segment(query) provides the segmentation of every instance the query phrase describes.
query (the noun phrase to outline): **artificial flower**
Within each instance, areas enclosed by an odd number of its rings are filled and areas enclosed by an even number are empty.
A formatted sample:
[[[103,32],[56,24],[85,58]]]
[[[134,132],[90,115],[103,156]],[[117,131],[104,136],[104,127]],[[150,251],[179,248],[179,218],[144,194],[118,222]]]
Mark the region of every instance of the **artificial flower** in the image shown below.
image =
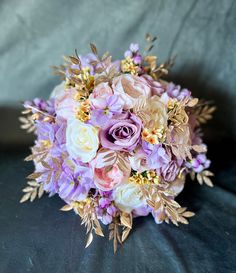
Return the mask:
[[[91,161],[96,155],[97,150],[99,145],[98,133],[96,129],[96,128],[89,124],[86,124],[77,119],[73,118],[68,121],[66,132],[66,146],[69,154],[72,158],[81,160],[81,161],[85,163]]]
[[[129,151],[135,149],[140,139],[140,137],[142,126],[141,120],[133,114],[127,112],[120,115],[114,117],[109,121],[105,127],[101,129],[99,136],[100,137],[101,145],[105,148],[116,150],[125,151]]]
[[[140,96],[144,96],[148,98],[151,96],[151,90],[146,80],[142,77],[140,77],[128,74],[123,74],[113,79],[112,88],[115,94],[119,95],[122,100],[124,104],[124,110],[132,108],[135,104],[135,103]]]

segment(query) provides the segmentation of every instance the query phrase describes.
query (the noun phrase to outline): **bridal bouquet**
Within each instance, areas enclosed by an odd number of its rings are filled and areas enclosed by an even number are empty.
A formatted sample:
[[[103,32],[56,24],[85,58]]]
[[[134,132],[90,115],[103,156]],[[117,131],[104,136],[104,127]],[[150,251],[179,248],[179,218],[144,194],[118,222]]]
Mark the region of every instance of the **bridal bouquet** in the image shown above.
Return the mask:
[[[156,57],[147,53],[141,54],[138,44],[131,44],[122,60],[112,61],[112,57],[107,53],[100,56],[95,45],[91,44],[91,54],[79,55],[76,51],[74,56],[65,57],[65,65],[54,68],[56,73],[61,75],[63,80],[52,92],[48,100],[36,99],[24,103],[25,109],[21,118],[22,128],[36,135],[35,145],[31,149],[32,153],[25,159],[34,161],[35,172],[29,175],[27,187],[23,189],[24,194],[20,202],[33,201],[36,197],[40,198],[45,191],[51,196],[57,194],[65,201],[65,205],[61,210],[65,211],[74,210],[81,218],[88,235],[86,247],[92,242],[94,234],[104,237],[101,223],[109,226],[109,239],[113,239],[115,252],[118,244],[126,240],[133,226],[133,217],[152,215],[156,223],[188,224],[187,218],[192,217],[194,213],[181,206],[174,198],[184,189],[187,174],[201,184],[213,185],[210,178],[213,174],[208,169],[210,162],[206,157],[207,147],[202,141],[201,124],[210,119],[215,107],[193,97],[190,91],[172,83],[164,81],[162,77],[167,73],[172,61],[158,65]],[[155,38],[147,34],[147,39],[150,43],[149,50]]]

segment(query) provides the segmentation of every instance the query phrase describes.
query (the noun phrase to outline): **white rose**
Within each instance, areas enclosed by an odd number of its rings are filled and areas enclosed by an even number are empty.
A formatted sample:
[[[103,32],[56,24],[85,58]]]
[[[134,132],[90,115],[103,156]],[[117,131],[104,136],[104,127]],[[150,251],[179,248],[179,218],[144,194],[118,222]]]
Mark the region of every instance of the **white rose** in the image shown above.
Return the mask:
[[[129,161],[132,169],[141,173],[149,169],[147,162],[147,156],[144,152],[143,150],[139,149],[137,150],[136,150],[132,156],[129,156]]]
[[[98,133],[96,129],[92,125],[86,124],[77,119],[70,119],[68,122],[66,132],[66,144],[67,150],[69,154],[72,158],[81,160],[82,162],[86,163],[93,159],[96,155],[97,150],[99,145]]]
[[[151,97],[151,89],[147,81],[143,77],[130,75],[131,74],[124,74],[122,75],[114,78],[113,81],[112,86],[114,93],[115,94],[119,95],[119,96],[124,103],[124,109],[128,109],[133,108],[137,100],[140,96],[143,96],[148,98]]]
[[[115,188],[113,194],[114,201],[117,207],[121,210],[125,212],[129,213],[134,209],[141,207],[146,204],[142,198],[142,194],[140,188],[137,184],[133,183],[124,183]]]
[[[75,98],[77,92],[76,90],[72,88],[67,90],[65,90],[65,81],[63,81],[63,82],[55,87],[50,96],[50,98],[54,99],[54,103],[55,109],[57,116],[59,116],[67,120],[72,117],[75,117],[77,109],[79,108],[80,104]]]

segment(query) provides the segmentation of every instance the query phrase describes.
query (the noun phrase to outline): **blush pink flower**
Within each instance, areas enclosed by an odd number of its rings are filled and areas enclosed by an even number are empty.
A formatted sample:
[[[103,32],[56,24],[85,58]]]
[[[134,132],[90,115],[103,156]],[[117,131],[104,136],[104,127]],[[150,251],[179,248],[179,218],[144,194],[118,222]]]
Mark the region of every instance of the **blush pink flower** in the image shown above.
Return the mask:
[[[112,87],[115,94],[119,95],[122,100],[123,100],[124,104],[124,109],[132,109],[135,104],[137,100],[140,96],[144,96],[147,98],[151,97],[151,89],[147,81],[142,77],[136,76],[129,74],[123,74],[113,79]]]
[[[103,157],[111,151],[107,150],[109,151],[102,153],[98,153],[97,157],[91,162],[91,166],[93,170],[94,182],[97,188],[103,191],[108,191],[112,190],[117,186],[128,179],[131,169],[127,172],[126,173],[120,170],[120,168],[115,164],[111,166],[107,166],[102,162],[104,162]]]
[[[108,97],[112,95],[113,95],[112,89],[111,88],[107,82],[106,82],[98,84],[94,89],[93,92],[90,96],[89,99],[92,107],[96,109],[102,109],[106,107],[107,96]]]
[[[54,99],[54,103],[55,111],[58,117],[61,117],[67,120],[72,117],[75,117],[76,113],[77,110],[80,104],[79,102],[75,100],[76,91],[75,89],[71,89],[65,90],[64,85],[65,87],[65,82],[62,82],[61,84],[55,87],[51,94],[51,98]]]

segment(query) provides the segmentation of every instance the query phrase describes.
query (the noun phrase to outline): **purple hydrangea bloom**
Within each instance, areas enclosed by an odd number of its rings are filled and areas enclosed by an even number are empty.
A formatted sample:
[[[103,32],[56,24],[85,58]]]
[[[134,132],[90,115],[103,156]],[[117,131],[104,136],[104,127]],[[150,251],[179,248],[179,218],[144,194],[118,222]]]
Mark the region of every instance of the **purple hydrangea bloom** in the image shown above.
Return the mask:
[[[209,168],[211,161],[207,159],[206,154],[198,154],[195,159],[194,157],[190,162],[186,162],[186,167],[193,170],[194,172],[199,173],[203,171],[205,169]]]
[[[143,141],[142,144],[143,149],[146,154],[148,155],[147,159],[147,163],[150,169],[161,169],[162,167],[167,165],[171,161],[171,157],[167,151],[163,148],[161,144],[155,145],[148,143],[145,141]]]
[[[102,223],[106,225],[111,223],[113,218],[113,215],[114,217],[118,209],[113,205],[112,192],[113,191],[102,192],[104,191],[99,191],[100,198],[98,201],[98,206],[96,209],[96,214],[98,219],[102,221]]]
[[[100,205],[100,202],[99,205],[96,209],[96,214],[98,219],[102,221],[102,223],[106,225],[111,223],[113,218],[113,215],[114,217],[117,211],[117,208],[111,203],[107,204],[105,207]]]
[[[57,118],[55,123],[46,122],[38,121],[35,123],[38,139],[38,141],[44,140],[48,141],[52,144],[60,145],[65,144],[66,140],[66,124],[65,120],[58,118]]]
[[[185,97],[189,97],[191,96],[191,92],[189,90],[185,89],[180,89],[182,88],[178,85],[173,84],[175,83],[169,83],[166,88],[167,95],[172,98],[176,98],[177,100],[181,100],[185,98]]]
[[[91,169],[87,166],[80,164],[77,163],[75,168],[73,171],[70,166],[66,164],[66,161],[63,165],[63,171],[61,176],[58,182],[59,186],[59,190],[58,193],[61,198],[68,202],[69,201],[79,201],[84,200],[87,196],[90,189],[95,187],[94,186],[93,181],[93,177]]]
[[[89,122],[95,126],[104,126],[114,115],[121,114],[122,112],[122,103],[117,95],[113,95],[106,98],[102,104],[101,102],[101,109],[93,109],[91,112],[91,118]]]

